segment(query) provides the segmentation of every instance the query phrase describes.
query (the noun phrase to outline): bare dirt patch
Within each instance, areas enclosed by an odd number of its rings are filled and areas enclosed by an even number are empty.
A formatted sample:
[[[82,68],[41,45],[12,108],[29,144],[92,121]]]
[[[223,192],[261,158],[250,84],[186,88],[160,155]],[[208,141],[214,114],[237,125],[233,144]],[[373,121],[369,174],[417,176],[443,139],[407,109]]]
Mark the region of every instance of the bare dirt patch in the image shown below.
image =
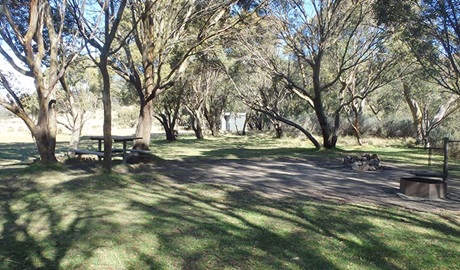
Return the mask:
[[[345,203],[369,203],[388,206],[397,206],[420,211],[460,211],[460,182],[456,179],[448,179],[448,199],[428,200],[409,197],[399,194],[399,177],[410,176],[410,167],[393,164],[383,163],[383,169],[375,171],[356,172],[344,167],[339,159],[310,160],[285,158],[273,159],[205,160],[157,162],[153,165],[133,165],[133,172],[144,173],[148,171],[152,173],[159,171],[175,181],[183,183],[202,183],[235,185],[258,193],[266,197],[286,197],[301,196],[321,200],[332,200]]]

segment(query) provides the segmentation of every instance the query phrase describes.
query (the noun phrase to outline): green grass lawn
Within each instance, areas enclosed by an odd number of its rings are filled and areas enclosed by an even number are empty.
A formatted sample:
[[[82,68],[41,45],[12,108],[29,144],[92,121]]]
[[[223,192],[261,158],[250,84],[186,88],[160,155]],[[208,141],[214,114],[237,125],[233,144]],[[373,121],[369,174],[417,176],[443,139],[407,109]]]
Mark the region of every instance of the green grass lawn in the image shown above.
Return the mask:
[[[316,269],[460,269],[460,220],[457,213],[447,211],[432,213],[381,206],[314,200],[302,197],[278,199],[262,197],[257,193],[237,186],[181,182],[155,171],[142,171],[137,173],[100,175],[96,166],[55,166],[49,170],[40,166],[16,163],[0,166],[0,269]],[[289,156],[302,158],[333,157],[359,152],[373,151],[398,162],[408,162],[418,156],[423,157],[423,152],[403,147],[369,146],[363,149],[345,146],[333,151],[314,151],[305,141],[286,139],[280,141],[267,137],[246,137],[229,136],[201,141],[184,138],[175,144],[157,140],[152,143],[153,149],[162,165],[179,160],[230,158],[268,158]],[[16,159],[12,150],[10,155]]]

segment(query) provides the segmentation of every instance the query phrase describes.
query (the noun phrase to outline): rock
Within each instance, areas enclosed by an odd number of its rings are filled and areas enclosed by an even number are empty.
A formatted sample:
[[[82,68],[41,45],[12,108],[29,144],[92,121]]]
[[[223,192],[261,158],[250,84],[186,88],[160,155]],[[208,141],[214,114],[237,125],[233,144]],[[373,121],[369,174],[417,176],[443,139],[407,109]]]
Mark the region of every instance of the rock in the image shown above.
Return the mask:
[[[375,171],[379,169],[381,169],[380,160],[380,159],[377,154],[373,154],[365,153],[364,155],[363,153],[360,157],[354,156],[345,156],[343,159],[343,164],[345,165],[350,165],[351,169],[355,171],[361,171],[359,172],[368,171]],[[343,167],[348,168],[348,166]]]

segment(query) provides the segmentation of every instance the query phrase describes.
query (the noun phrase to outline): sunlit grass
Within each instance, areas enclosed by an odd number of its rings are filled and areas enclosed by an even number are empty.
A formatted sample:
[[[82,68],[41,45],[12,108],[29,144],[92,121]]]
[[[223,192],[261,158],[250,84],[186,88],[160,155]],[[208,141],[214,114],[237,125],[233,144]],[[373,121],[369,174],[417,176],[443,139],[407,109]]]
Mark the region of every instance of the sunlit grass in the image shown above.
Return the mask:
[[[305,197],[268,198],[254,191],[233,185],[194,183],[154,170],[138,170],[134,173],[101,175],[95,164],[83,164],[79,167],[61,165],[46,167],[39,164],[15,163],[0,167],[0,269],[275,269],[457,269],[460,258],[460,220],[457,212],[443,212],[429,213],[384,206],[313,200]],[[339,142],[338,149],[316,151],[309,142],[300,138],[274,139],[271,135],[263,134],[243,137],[231,135],[201,140],[182,136],[174,144],[155,137],[152,142],[152,150],[162,165],[167,166],[171,162],[196,160],[293,158],[312,160],[329,159],[339,160],[343,156],[369,152],[378,154],[384,161],[423,166],[427,161],[427,153],[419,149],[409,149],[403,140],[367,142],[364,146],[357,146],[348,141]],[[25,153],[14,153],[14,147],[7,147],[1,157],[5,159],[24,160]]]
[[[433,151],[430,162],[429,161],[429,151],[416,148],[410,148],[410,141],[406,139],[392,139],[368,138],[364,145],[360,146],[355,142],[354,138],[344,137],[339,141],[336,149],[326,149],[316,150],[312,144],[304,138],[295,138],[287,137],[276,140],[271,134],[257,134],[248,136],[227,135],[214,138],[210,137],[203,140],[196,140],[192,135],[180,137],[178,141],[172,143],[164,140],[152,140],[151,149],[155,155],[165,160],[179,160],[208,158],[213,159],[263,158],[276,158],[280,157],[303,158],[308,158],[312,159],[319,158],[342,158],[348,155],[359,155],[365,153],[373,153],[378,154],[382,161],[400,164],[405,164],[408,166],[421,166],[425,169],[434,170],[438,170],[442,169],[443,157],[439,151]],[[455,168],[459,167],[458,161],[451,159],[450,164]]]
[[[133,175],[73,175],[69,172],[42,172],[60,180],[47,185],[44,178],[34,179],[27,173],[12,183],[12,179],[3,180],[0,186],[2,194],[0,218],[0,269],[259,269],[455,269],[460,259],[460,228],[458,216],[448,213],[439,214],[407,211],[402,209],[365,205],[315,201],[305,198],[267,199],[254,192],[230,185],[185,184],[176,182],[166,177],[149,173]]]

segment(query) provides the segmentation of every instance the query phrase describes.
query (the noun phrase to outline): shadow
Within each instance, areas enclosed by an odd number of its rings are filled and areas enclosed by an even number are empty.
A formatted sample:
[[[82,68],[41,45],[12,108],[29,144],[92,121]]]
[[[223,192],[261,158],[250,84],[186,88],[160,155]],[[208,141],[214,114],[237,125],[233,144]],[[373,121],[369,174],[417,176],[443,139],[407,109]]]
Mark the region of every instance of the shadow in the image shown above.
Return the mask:
[[[460,223],[457,216],[445,210],[459,211],[460,185],[454,178],[449,183],[449,199],[436,201],[409,201],[397,196],[399,178],[412,169],[398,167],[375,172],[359,173],[344,169],[339,156],[354,153],[341,150],[318,150],[303,148],[254,148],[245,148],[248,144],[242,143],[221,149],[220,141],[197,142],[185,139],[176,146],[188,144],[202,145],[206,150],[181,160],[153,159],[148,162],[128,166],[129,173],[98,174],[98,162],[73,162],[49,169],[35,165],[15,164],[0,168],[0,269],[341,269],[345,268],[364,269],[455,269],[460,258]],[[413,153],[402,151],[404,158],[411,159]],[[261,140],[255,144],[270,142]],[[157,142],[157,146],[167,142]]]
[[[400,208],[353,202],[349,196],[361,180],[358,174],[340,173],[348,181],[340,182],[336,173],[327,172],[297,158],[264,160],[235,160],[163,161],[131,167],[131,173],[101,175],[84,168],[34,171],[27,167],[15,175],[16,168],[7,168],[0,181],[0,269],[343,269],[345,265],[351,268],[412,269],[453,268],[460,257],[460,224],[455,215],[422,213],[414,208],[409,211]],[[388,186],[377,181],[379,175],[374,175],[374,183],[369,183],[370,189],[362,191],[356,197]],[[448,254],[441,266],[436,259]],[[336,196],[320,196],[322,191]],[[396,200],[397,196],[392,193],[389,200]],[[413,254],[420,255],[415,260]]]
[[[420,266],[424,269],[437,266],[437,262],[427,260],[407,261],[407,255],[400,252],[399,248],[389,244],[381,233],[389,233],[401,234],[398,230],[408,225],[435,231],[447,237],[435,241],[449,242],[453,245],[458,244],[459,228],[439,221],[420,218],[408,212],[402,212],[381,208],[318,202],[302,195],[285,199],[268,199],[251,190],[219,185],[181,184],[187,186],[165,185],[152,181],[152,194],[162,195],[161,200],[153,202],[132,201],[131,207],[154,217],[146,226],[146,230],[155,230],[159,235],[159,240],[163,251],[177,256],[181,269],[220,269],[224,268],[255,269],[342,269],[344,262],[353,267],[364,268],[371,266],[381,269],[402,269]],[[382,230],[376,220],[389,220],[398,227],[390,230]],[[403,240],[425,239],[424,233],[412,233],[403,236]],[[443,244],[428,249],[438,255],[448,251]],[[176,191],[173,196],[163,196],[162,190],[172,188]],[[408,244],[418,252],[426,247]],[[223,195],[216,197],[216,192]],[[454,251],[456,257],[460,255]]]
[[[29,159],[29,157],[38,157],[38,152],[34,143],[0,143],[0,161],[3,160],[9,160],[24,161]]]
[[[114,212],[109,210],[94,208],[95,202],[91,202],[90,197],[95,191],[102,192],[104,186],[92,176],[66,182],[51,189],[34,180],[41,177],[33,174],[28,177],[25,173],[23,177],[2,178],[0,182],[0,269],[78,269],[83,267],[101,244],[113,239],[111,234],[120,231],[120,225],[116,222],[111,222],[107,219]],[[111,180],[110,186],[107,182],[105,187],[117,188]],[[69,256],[73,258],[70,260],[62,261]],[[94,187],[87,183],[97,183]],[[46,176],[46,172],[40,172]]]
[[[290,197],[300,195],[315,198],[334,200],[370,203],[381,205],[402,207],[412,209],[443,210],[451,210],[456,211],[460,210],[460,203],[458,199],[460,195],[460,181],[454,178],[448,180],[448,198],[444,200],[418,200],[399,196],[399,181],[401,177],[409,176],[413,167],[406,167],[384,166],[383,170],[364,172],[355,172],[343,166],[340,159],[312,160],[308,158],[294,158],[238,159],[186,159],[182,161],[175,161],[159,162],[151,165],[145,164],[131,171],[136,174],[145,171],[156,171],[171,178],[183,183],[200,183],[226,185],[228,184],[250,189],[270,197]]]

